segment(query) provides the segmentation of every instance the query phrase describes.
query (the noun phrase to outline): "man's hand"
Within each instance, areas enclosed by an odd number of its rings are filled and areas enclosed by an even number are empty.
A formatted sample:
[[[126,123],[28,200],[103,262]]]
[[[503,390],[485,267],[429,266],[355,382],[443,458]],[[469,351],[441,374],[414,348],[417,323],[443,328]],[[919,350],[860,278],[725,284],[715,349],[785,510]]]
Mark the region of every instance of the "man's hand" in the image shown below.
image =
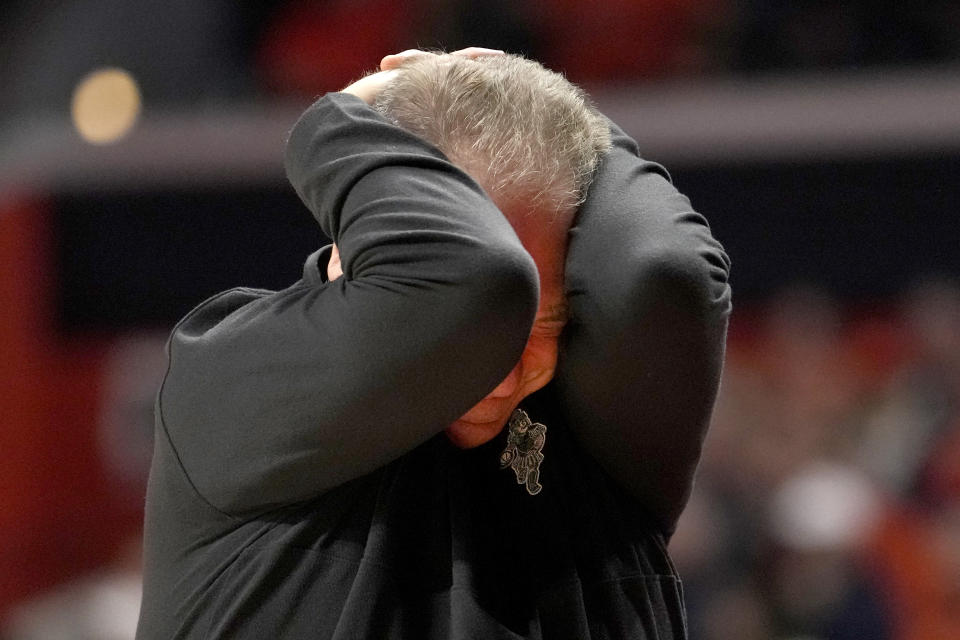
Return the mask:
[[[402,65],[416,58],[441,55],[414,49],[410,49],[400,53],[388,55],[381,60],[379,72],[371,73],[356,81],[341,91],[355,95],[369,104],[373,104],[377,96],[395,77]],[[504,55],[504,51],[477,47],[470,47],[448,54],[473,59],[486,56]]]
[[[360,98],[369,104],[373,104],[378,94],[395,78],[398,71],[390,70],[371,73],[361,78],[342,90],[343,93],[350,93]]]
[[[426,56],[434,56],[441,55],[416,49],[410,49],[399,53],[386,56],[381,60],[380,67],[381,71],[388,71],[396,69],[415,58]],[[479,47],[470,47],[447,54],[474,59],[486,56],[493,56],[504,55],[504,51]]]

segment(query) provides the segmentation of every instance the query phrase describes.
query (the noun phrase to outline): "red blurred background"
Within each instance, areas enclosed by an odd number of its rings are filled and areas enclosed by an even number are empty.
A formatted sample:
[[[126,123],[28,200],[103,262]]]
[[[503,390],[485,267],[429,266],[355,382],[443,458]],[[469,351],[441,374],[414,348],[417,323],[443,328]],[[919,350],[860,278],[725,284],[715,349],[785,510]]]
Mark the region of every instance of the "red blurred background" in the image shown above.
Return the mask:
[[[671,546],[685,583],[693,638],[875,638],[935,640],[960,637],[960,226],[955,216],[960,198],[960,12],[954,3],[922,0],[907,7],[860,1],[620,0],[602,5],[574,0],[343,0],[234,2],[50,0],[6,3],[0,11],[0,85],[0,454],[0,638],[129,638],[135,621],[142,503],[152,437],[152,401],[164,368],[163,342],[172,324],[202,298],[236,284],[279,288],[298,278],[301,260],[324,240],[283,180],[280,160],[286,131],[312,98],[343,86],[388,53],[416,46],[454,48],[476,44],[525,53],[587,87],[603,110],[636,137],[645,156],[666,163],[677,185],[708,218],[733,259],[735,306],[726,371],[695,494]],[[70,113],[77,84],[102,66],[124,69],[139,87],[139,115],[130,131],[104,144],[84,141]]]

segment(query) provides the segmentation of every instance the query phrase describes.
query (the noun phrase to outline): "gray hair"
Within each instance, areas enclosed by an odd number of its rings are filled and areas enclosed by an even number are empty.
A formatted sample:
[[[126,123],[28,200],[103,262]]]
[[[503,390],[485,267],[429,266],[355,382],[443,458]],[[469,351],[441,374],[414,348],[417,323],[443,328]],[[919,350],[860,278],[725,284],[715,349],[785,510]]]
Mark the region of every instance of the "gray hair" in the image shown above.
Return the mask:
[[[392,122],[430,142],[479,182],[498,204],[520,202],[538,211],[571,212],[582,202],[601,156],[610,146],[609,125],[591,104],[585,93],[562,76],[518,55],[487,56],[473,60],[458,56],[442,55],[416,58],[404,65],[396,78],[378,96],[374,107]]]

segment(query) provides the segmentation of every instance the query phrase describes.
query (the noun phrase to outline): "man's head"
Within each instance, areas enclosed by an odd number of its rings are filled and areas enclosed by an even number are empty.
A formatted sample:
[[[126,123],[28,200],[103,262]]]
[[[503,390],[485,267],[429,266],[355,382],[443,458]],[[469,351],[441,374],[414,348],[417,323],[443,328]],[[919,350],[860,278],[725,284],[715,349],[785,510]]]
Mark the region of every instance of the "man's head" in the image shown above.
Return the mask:
[[[453,443],[465,447],[479,445],[496,436],[521,399],[545,385],[552,377],[557,362],[559,337],[566,321],[563,276],[568,230],[603,152],[610,147],[609,127],[581,90],[559,75],[532,61],[514,55],[496,55],[473,58],[455,55],[418,55],[401,65],[393,80],[378,94],[373,106],[390,120],[429,141],[476,180],[503,212],[538,266],[542,294],[536,320],[521,359],[501,384],[446,430]]]
[[[584,93],[561,75],[523,57],[512,55],[485,56],[473,59],[454,55],[427,55],[415,57],[401,67],[401,72],[378,94],[373,106],[393,122],[434,144],[454,162],[475,178],[499,206],[515,205],[532,213],[553,215],[562,219],[572,217],[585,192],[601,153],[609,147],[609,129],[603,118],[591,107]]]

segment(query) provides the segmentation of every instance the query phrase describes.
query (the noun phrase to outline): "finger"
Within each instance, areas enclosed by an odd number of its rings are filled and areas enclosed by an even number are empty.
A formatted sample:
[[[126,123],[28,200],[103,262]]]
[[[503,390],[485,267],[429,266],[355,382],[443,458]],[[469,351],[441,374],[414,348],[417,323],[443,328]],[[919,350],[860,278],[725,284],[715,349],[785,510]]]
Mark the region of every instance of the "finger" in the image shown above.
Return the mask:
[[[456,55],[473,59],[486,56],[497,56],[506,54],[503,50],[478,47],[469,47],[454,52],[450,55]]]
[[[416,49],[409,49],[402,52],[385,56],[380,63],[380,69],[385,71],[394,69],[411,60],[418,57],[436,55]]]

